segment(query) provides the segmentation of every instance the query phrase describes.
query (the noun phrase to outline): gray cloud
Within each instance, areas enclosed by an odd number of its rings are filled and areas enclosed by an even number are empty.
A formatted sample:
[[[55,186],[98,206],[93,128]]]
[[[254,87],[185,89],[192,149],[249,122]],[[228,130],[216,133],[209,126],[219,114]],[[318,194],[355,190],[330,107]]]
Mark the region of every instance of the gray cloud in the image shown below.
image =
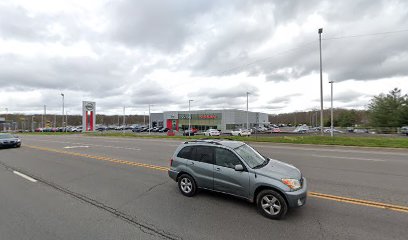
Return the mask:
[[[291,98],[303,95],[299,93],[293,93],[295,94],[291,94],[278,97],[271,99],[273,100],[268,101],[269,104],[286,104],[290,102]]]
[[[166,70],[172,72],[185,71],[193,78],[197,76],[215,77],[245,73],[249,76],[265,76],[266,81],[278,83],[300,78],[319,71],[318,26],[294,30],[298,34],[295,38],[282,36],[277,30],[301,25],[313,18],[320,18],[326,23],[323,34],[323,69],[328,78],[339,82],[347,80],[373,80],[394,77],[408,77],[408,46],[406,42],[408,31],[394,34],[335,39],[333,37],[407,29],[408,2],[401,0],[387,1],[383,0],[307,1],[298,0],[286,1],[243,0],[222,2],[210,0],[189,1],[153,0],[134,1],[133,0],[108,1],[101,12],[92,9],[75,12],[64,11],[32,14],[26,6],[19,6],[11,2],[0,4],[0,40],[13,42],[17,47],[19,43],[43,45],[52,44],[69,48],[78,43],[86,43],[94,55],[77,57],[58,55],[51,51],[30,55],[0,52],[0,85],[13,91],[40,91],[45,97],[35,102],[36,106],[53,98],[54,92],[66,91],[79,98],[97,99],[106,108],[123,105],[141,105],[151,103],[169,106],[185,106],[187,97],[195,99],[198,106],[243,108],[246,90],[252,93],[250,99],[255,100],[260,98],[258,88],[249,83],[241,86],[234,84],[226,88],[206,87],[194,92],[172,93],[148,75],[156,70]],[[264,109],[278,109],[286,105],[291,99],[300,95],[287,95],[271,99]],[[335,100],[343,104],[353,102],[364,94],[352,91],[335,94]],[[93,16],[98,14],[103,17],[102,27],[93,29]],[[276,46],[269,41],[277,36],[281,42]],[[52,31],[56,25],[61,31]]]

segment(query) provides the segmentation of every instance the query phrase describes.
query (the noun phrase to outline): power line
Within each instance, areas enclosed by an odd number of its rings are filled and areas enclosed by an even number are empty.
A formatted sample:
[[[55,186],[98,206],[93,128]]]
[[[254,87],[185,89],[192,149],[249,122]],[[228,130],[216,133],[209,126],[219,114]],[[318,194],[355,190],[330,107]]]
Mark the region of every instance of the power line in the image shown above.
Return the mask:
[[[406,32],[408,32],[408,29],[401,29],[403,30],[389,31],[385,32],[381,32],[365,34],[352,35],[344,36],[334,37],[328,38],[324,38],[321,40],[335,40],[349,38],[355,38],[366,37],[382,35],[396,34]]]

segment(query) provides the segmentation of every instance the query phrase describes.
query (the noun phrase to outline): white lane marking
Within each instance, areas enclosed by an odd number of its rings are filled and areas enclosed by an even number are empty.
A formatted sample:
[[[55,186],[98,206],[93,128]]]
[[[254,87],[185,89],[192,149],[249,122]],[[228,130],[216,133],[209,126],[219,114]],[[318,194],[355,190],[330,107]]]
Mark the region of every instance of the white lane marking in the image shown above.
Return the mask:
[[[321,155],[317,155],[313,154],[315,155],[311,155],[315,157],[326,158],[330,158],[343,159],[354,160],[369,161],[384,162],[387,160],[375,159],[364,158],[350,157],[345,157],[335,156]]]
[[[100,145],[96,144],[84,143],[79,143],[63,141],[56,141],[48,140],[38,139],[34,141],[51,142],[57,143],[72,144],[85,144],[90,145],[88,146],[71,146],[63,147],[68,149],[73,148],[90,148],[88,147],[91,146],[97,147],[110,148],[121,149],[130,150],[139,151],[142,149],[138,148],[124,147],[114,146]]]
[[[23,178],[25,178],[25,179],[35,183],[36,181],[37,183],[37,180],[28,176],[17,171],[13,171],[13,173]]]
[[[89,148],[89,146],[67,146],[63,148],[67,149],[82,148]]]

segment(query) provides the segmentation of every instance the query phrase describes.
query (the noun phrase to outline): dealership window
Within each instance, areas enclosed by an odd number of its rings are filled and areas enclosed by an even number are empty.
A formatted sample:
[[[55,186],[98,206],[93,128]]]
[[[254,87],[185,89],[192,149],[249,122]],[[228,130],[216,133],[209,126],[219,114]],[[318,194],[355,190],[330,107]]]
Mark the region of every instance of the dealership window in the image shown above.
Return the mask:
[[[237,126],[237,124],[226,124],[226,130],[234,130]]]

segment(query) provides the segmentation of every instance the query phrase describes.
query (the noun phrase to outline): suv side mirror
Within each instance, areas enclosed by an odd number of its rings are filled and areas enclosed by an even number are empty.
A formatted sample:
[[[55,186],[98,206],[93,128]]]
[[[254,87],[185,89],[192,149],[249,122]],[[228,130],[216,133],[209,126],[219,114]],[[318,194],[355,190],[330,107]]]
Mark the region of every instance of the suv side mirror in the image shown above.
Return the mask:
[[[240,165],[235,165],[235,171],[243,171],[244,170],[243,166],[239,164]]]

